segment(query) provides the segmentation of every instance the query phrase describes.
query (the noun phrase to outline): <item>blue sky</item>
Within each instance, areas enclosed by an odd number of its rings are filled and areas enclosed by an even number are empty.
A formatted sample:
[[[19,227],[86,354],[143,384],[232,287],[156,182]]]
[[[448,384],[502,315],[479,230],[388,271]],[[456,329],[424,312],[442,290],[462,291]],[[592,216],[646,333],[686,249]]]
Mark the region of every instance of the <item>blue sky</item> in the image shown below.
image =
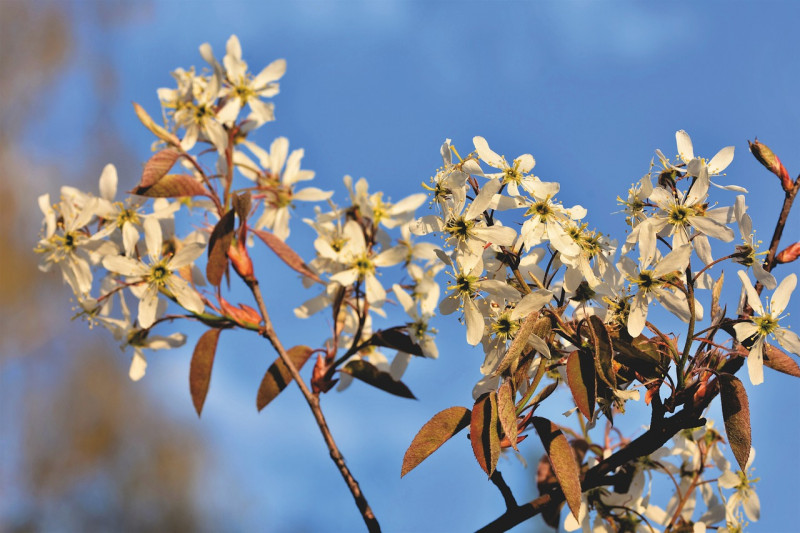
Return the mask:
[[[737,146],[728,180],[751,189],[748,201],[759,238],[768,242],[782,195],[776,178],[763,170],[747,151],[747,140],[757,136],[779,154],[792,175],[800,170],[798,144],[800,64],[787,40],[794,34],[800,9],[788,2],[677,2],[668,4],[571,2],[393,2],[202,3],[154,2],[112,28],[100,28],[80,2],[71,12],[78,26],[78,51],[42,107],[43,120],[29,132],[27,147],[42,158],[81,166],[80,149],[89,128],[86,111],[93,102],[86,59],[100,53],[112,63],[120,83],[108,118],[140,161],[147,159],[151,140],[132,113],[131,100],[158,114],[156,87],[172,86],[171,69],[203,64],[196,47],[209,41],[221,58],[228,35],[236,33],[253,71],[281,56],[289,62],[276,103],[277,121],[259,130],[258,140],[265,145],[280,134],[305,151],[303,166],[317,171],[317,185],[344,197],[341,176],[365,177],[395,200],[418,191],[440,163],[438,147],[446,137],[468,153],[473,135],[484,135],[496,151],[510,155],[533,153],[538,177],[562,182],[560,200],[588,208],[590,225],[618,237],[624,228],[615,199],[645,173],[656,148],[675,154],[675,130],[689,131],[697,153],[711,158],[722,146]],[[224,334],[203,419],[197,421],[185,386],[191,347],[151,360],[143,386],[149,389],[172,415],[201,430],[217,453],[202,498],[242,530],[355,530],[361,522],[297,390],[289,390],[260,415],[254,409],[255,391],[272,354],[248,336]],[[458,437],[403,480],[398,479],[402,454],[418,428],[437,411],[452,405],[468,405],[482,355],[466,346],[460,329],[442,321],[439,361],[413,361],[405,380],[421,401],[390,398],[361,385],[322,398],[335,436],[386,531],[459,531],[479,527],[501,513],[503,501],[473,461],[467,441]],[[768,370],[764,387],[749,387],[763,516],[753,531],[777,531],[788,522],[800,483],[793,452],[800,433],[790,415],[799,406],[790,379]],[[298,324],[289,310],[306,298],[298,282],[266,287],[267,297],[286,346],[306,341],[308,324]],[[520,500],[533,499],[533,468],[523,469],[513,458],[499,465]],[[308,252],[309,233],[298,223],[288,243]],[[138,164],[120,169],[121,190],[136,184]],[[784,236],[784,245],[800,239],[794,215]],[[534,466],[540,452],[532,442],[526,446]],[[778,279],[797,269],[795,263],[777,272]],[[326,338],[325,321],[317,321],[320,339]],[[278,265],[269,263],[276,273],[294,279]],[[100,168],[87,168],[93,185]],[[798,316],[799,295],[788,309]],[[733,195],[720,194],[717,201],[732,203]],[[557,417],[566,403],[544,414]]]

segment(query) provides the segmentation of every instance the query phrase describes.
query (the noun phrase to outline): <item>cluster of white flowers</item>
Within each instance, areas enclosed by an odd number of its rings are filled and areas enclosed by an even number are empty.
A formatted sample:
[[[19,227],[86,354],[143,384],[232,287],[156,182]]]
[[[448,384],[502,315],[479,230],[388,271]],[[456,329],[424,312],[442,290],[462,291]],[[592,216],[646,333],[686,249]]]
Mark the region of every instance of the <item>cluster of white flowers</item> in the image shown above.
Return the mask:
[[[753,486],[757,479],[752,478],[751,467],[756,451],[751,448],[747,471],[734,471],[722,451],[724,439],[709,421],[705,426],[681,432],[673,438],[671,447],[662,447],[651,455],[636,462],[634,466],[621,469],[615,474],[626,481],[617,485],[617,489],[597,488],[584,494],[578,519],[566,512],[563,528],[567,531],[581,530],[587,533],[603,533],[623,530],[644,533],[678,529],[698,533],[705,533],[709,528],[732,533],[742,531],[747,524],[746,520],[757,521],[760,515],[760,502]],[[652,491],[663,483],[672,495],[665,509],[651,502]],[[587,463],[592,466],[613,452],[607,447],[601,456],[592,456]]]
[[[232,307],[218,292],[198,290],[207,284],[203,270],[195,264],[208,248],[213,226],[224,216],[236,193],[249,192],[249,212],[238,215],[248,244],[254,246],[253,233],[266,230],[283,242],[290,236],[290,212],[298,202],[329,202],[333,192],[299,185],[314,179],[314,172],[301,167],[303,149],[290,150],[286,137],[275,138],[267,151],[249,138],[256,129],[275,119],[273,103],[263,100],[276,95],[287,64],[279,59],[255,75],[249,73],[236,35],[228,39],[225,58],[218,62],[209,44],[202,45],[199,52],[210,67],[202,71],[178,69],[173,74],[178,87],[158,89],[165,124],[162,128],[137,106],[140,119],[159,138],[152,147],[157,153],[146,166],[136,194],[123,202],[115,201],[118,177],[113,164],[105,167],[100,179],[99,196],[63,186],[60,201],[53,205],[48,194],[38,200],[44,216],[43,235],[36,249],[42,256],[41,270],[57,265],[75,295],[83,316],[110,329],[122,345],[135,347],[130,376],[136,380],[144,375],[145,360],[141,348],[159,349],[181,345],[187,338],[179,333],[166,338],[149,333],[153,325],[178,316],[166,314],[170,300],[190,313],[186,315],[212,324],[223,319],[256,330],[260,319],[249,306]],[[336,346],[362,344],[350,357],[365,359],[399,379],[412,355],[401,350],[390,367],[376,346],[363,341],[373,335],[372,313],[385,317],[384,303],[394,300],[410,318],[401,326],[418,349],[415,354],[436,358],[435,331],[429,324],[439,300],[435,244],[413,242],[409,227],[415,211],[427,198],[422,192],[391,204],[380,192],[369,193],[366,180],[345,179],[351,201],[345,208],[331,204],[328,213],[317,208],[317,218],[304,220],[318,233],[313,245],[319,255],[308,265],[326,289],[294,311],[301,319],[337,303]],[[177,215],[202,219],[203,228],[181,238],[174,233]],[[383,269],[401,264],[404,270],[390,287],[380,281]],[[129,313],[125,294],[131,294],[139,301],[137,314]],[[237,244],[228,256],[240,258],[247,250]],[[238,190],[233,186],[234,174],[245,178]],[[176,164],[183,174],[167,174]],[[212,159],[210,172],[200,158]],[[102,268],[101,283],[92,284]],[[147,195],[156,197],[148,210]],[[240,117],[246,107],[251,111]]]

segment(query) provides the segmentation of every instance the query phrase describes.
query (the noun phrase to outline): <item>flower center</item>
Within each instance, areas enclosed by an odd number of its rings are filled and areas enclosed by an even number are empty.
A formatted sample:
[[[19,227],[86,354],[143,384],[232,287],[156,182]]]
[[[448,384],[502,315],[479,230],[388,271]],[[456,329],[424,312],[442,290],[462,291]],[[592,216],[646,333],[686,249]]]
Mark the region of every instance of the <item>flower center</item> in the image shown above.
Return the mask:
[[[172,274],[170,270],[166,266],[167,260],[166,258],[152,266],[148,278],[149,282],[159,286],[164,286],[167,280]]]
[[[766,316],[757,317],[753,319],[758,331],[758,336],[766,336],[776,330],[778,326],[778,320],[774,318],[770,315],[764,315]]]
[[[447,233],[461,241],[465,241],[469,236],[475,221],[467,220],[463,217],[457,217],[459,218],[452,219],[448,222],[444,229]]]

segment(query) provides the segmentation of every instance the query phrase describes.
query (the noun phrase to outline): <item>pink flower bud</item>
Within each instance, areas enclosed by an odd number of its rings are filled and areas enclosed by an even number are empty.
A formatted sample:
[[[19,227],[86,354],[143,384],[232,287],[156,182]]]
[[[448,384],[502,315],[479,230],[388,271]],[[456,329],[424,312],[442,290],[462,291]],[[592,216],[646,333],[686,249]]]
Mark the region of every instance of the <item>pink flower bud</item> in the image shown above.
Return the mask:
[[[773,153],[771,149],[756,139],[754,142],[747,141],[751,151],[758,161],[777,176],[780,178],[783,189],[788,192],[793,188],[794,184],[787,171],[777,156]]]
[[[796,242],[783,250],[777,255],[775,259],[777,263],[788,263],[796,260],[800,255],[800,242]]]

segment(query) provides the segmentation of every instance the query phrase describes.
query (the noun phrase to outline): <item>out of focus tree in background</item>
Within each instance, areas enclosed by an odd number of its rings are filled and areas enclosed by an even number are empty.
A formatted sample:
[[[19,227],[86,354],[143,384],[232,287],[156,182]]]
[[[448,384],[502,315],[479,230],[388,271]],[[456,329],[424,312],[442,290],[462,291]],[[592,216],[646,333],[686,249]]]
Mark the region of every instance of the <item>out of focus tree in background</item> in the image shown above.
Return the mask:
[[[194,531],[213,526],[198,508],[194,485],[205,453],[191,433],[149,402],[144,390],[129,383],[116,346],[86,339],[80,330],[66,328],[63,313],[48,307],[49,296],[65,289],[55,276],[41,276],[31,255],[28,228],[38,223],[27,206],[44,185],[63,181],[67,175],[76,183],[89,183],[77,177],[76,169],[97,165],[110,154],[122,161],[132,161],[107,121],[98,120],[114,99],[115,78],[100,50],[91,59],[92,84],[97,104],[93,139],[73,162],[41,160],[24,148],[23,137],[37,121],[46,120],[52,102],[47,98],[61,70],[73,59],[76,37],[69,11],[76,5],[3,0],[0,4],[0,188],[1,199],[0,266],[0,531],[70,530]],[[120,3],[108,8],[100,3],[80,6],[108,30],[132,13]]]

